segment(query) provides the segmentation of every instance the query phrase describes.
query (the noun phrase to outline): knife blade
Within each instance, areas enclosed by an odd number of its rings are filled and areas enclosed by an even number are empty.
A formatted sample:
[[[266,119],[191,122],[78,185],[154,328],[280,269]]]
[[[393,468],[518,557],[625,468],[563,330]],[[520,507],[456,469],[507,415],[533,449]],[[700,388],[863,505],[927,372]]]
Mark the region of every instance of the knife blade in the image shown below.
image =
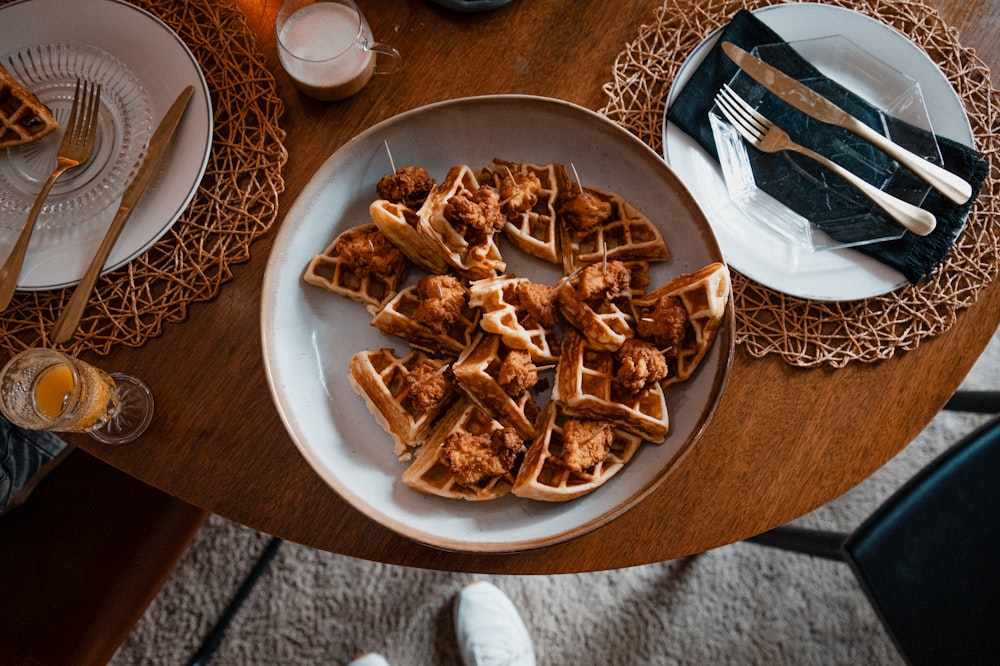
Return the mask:
[[[730,42],[724,42],[721,47],[728,57],[742,70],[768,90],[793,107],[819,121],[840,127],[867,141],[916,174],[950,200],[957,204],[967,203],[972,195],[971,185],[960,177],[895,143],[856,118],[834,103],[795,79]]]
[[[51,336],[54,343],[64,343],[70,339],[78,326],[80,319],[105,262],[137,203],[151,181],[167,150],[193,93],[194,87],[189,84],[176,98],[154,131],[135,177],[124,191],[117,213],[111,223],[101,244],[63,311],[53,327]]]

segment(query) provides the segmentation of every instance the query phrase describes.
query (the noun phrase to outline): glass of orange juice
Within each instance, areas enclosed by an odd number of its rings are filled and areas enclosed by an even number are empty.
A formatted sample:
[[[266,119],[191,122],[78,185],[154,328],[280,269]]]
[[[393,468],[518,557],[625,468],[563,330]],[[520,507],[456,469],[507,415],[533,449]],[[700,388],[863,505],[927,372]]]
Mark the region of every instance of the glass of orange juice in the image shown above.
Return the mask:
[[[132,376],[118,373],[108,373],[73,357],[51,349],[33,348],[21,352],[12,358],[0,372],[0,411],[14,424],[25,429],[64,432],[87,432],[97,440],[110,444],[123,444],[132,441],[144,432],[152,417],[153,403],[151,392],[143,382]]]

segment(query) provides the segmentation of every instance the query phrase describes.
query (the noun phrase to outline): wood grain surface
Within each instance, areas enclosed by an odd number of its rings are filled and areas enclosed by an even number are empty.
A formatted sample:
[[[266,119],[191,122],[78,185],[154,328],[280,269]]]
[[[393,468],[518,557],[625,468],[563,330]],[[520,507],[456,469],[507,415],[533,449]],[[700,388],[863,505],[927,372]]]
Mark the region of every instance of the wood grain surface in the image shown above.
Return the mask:
[[[791,520],[844,493],[880,467],[920,432],[958,386],[1000,323],[1000,286],[992,284],[949,331],[887,361],[835,369],[798,369],[775,358],[754,359],[738,348],[730,382],[717,414],[697,446],[672,467],[660,488],[636,507],[604,527],[567,543],[524,553],[493,555],[451,553],[421,546],[370,521],[348,505],[313,472],[287,435],[269,394],[262,361],[259,315],[262,280],[274,232],[253,246],[251,260],[239,267],[216,301],[192,306],[187,321],[166,327],[163,334],[137,349],[120,349],[97,363],[146,378],[155,393],[157,413],[151,428],[138,443],[113,449],[79,437],[73,442],[131,475],[200,507],[270,534],[346,555],[404,565],[469,572],[528,573],[571,572],[625,567],[684,556],[736,541]],[[297,93],[277,61],[272,25],[278,2],[240,1],[275,75],[286,109],[283,124],[289,156],[281,205],[286,210],[326,158],[358,132],[390,116],[430,102],[479,94],[522,93],[562,98],[595,110],[606,104],[601,85],[609,80],[615,58],[653,16],[657,3],[651,0],[517,0],[495,12],[476,15],[455,14],[423,0],[360,2],[377,37],[396,46],[404,56],[403,69],[390,77],[377,77],[357,97],[338,103],[313,102]],[[932,4],[992,69],[1000,69],[1000,4],[992,0],[933,0]],[[698,0],[678,0],[674,11],[692,11]]]

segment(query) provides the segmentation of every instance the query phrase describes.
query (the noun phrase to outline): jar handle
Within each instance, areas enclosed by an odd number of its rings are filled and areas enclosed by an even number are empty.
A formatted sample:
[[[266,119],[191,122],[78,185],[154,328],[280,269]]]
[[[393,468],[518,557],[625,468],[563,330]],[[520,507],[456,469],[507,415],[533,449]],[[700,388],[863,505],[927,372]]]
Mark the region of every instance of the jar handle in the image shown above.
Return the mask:
[[[395,48],[387,44],[376,42],[372,42],[367,45],[367,50],[374,52],[376,60],[374,74],[390,74],[396,72],[401,65],[401,55]]]

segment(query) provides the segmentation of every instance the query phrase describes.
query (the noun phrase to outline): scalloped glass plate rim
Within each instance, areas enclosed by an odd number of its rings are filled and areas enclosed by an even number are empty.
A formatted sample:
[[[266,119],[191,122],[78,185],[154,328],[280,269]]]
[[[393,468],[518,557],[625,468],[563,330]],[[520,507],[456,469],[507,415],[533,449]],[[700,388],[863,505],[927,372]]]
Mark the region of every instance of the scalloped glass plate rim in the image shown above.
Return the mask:
[[[134,172],[137,158],[142,154],[151,133],[152,121],[145,89],[128,67],[113,55],[92,45],[78,42],[59,42],[33,45],[5,53],[0,58],[8,63],[8,72],[16,76],[22,83],[51,89],[60,86],[68,91],[74,78],[84,72],[62,69],[74,65],[86,68],[94,82],[102,85],[102,98],[113,100],[115,108],[101,113],[123,116],[132,127],[128,130],[115,126],[123,134],[121,147],[113,165],[101,168],[101,174],[81,174],[87,179],[82,187],[58,195],[60,183],[73,180],[76,171],[87,171],[87,164],[69,172],[57,182],[45,203],[34,236],[47,236],[51,242],[68,242],[60,234],[70,237],[75,227],[82,227],[118,200]],[[18,229],[34,204],[36,195],[0,190],[0,194],[6,198],[0,208],[0,215],[6,215],[11,228]],[[37,59],[28,73],[20,62],[29,53],[33,53]],[[31,149],[31,144],[7,150],[23,151]],[[57,220],[43,226],[43,219],[52,217]],[[0,160],[0,172],[5,168],[6,162]],[[73,63],[66,63],[63,58],[75,58]],[[72,218],[76,221],[64,222],[63,218]],[[98,153],[101,147],[96,146],[93,152]],[[6,178],[0,178],[1,187]]]

